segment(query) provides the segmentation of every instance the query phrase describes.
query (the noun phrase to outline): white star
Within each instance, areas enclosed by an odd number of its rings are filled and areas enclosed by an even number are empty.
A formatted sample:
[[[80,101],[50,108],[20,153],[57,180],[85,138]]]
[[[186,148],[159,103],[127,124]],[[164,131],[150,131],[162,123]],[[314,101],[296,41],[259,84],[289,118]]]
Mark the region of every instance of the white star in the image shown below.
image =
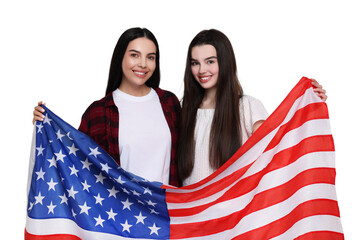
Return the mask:
[[[37,176],[37,179],[35,180],[43,179],[44,181],[44,176],[45,172],[42,171],[42,167],[40,170],[41,171],[35,172]]]
[[[49,122],[53,120],[49,118],[47,113],[46,115],[45,113],[45,117],[43,123],[44,124],[48,123],[50,125],[52,124]]]
[[[89,192],[89,187],[90,189],[91,185],[88,185],[86,181],[86,179],[84,183],[82,183],[83,187],[83,191],[86,190]]]
[[[137,219],[136,225],[137,224],[141,222],[143,224],[145,224],[144,221],[145,218],[148,218],[146,216],[142,216],[142,215],[141,211],[140,214],[137,216],[134,217]]]
[[[117,180],[116,178],[116,182],[120,183],[118,184],[123,184],[127,182],[125,180],[124,182],[121,178],[121,176],[119,176]]]
[[[43,126],[41,123],[38,125],[35,126],[39,128],[38,129],[37,133],[42,133],[42,130],[40,130],[44,127]]]
[[[100,164],[102,167],[102,169],[101,170],[106,172],[107,174],[111,168],[111,167],[108,166],[108,163],[104,164],[100,163]]]
[[[94,149],[93,149],[89,147],[89,148],[91,152],[90,151],[89,156],[92,155],[96,157],[97,159],[97,155],[102,154],[98,151],[98,147],[97,147]]]
[[[101,217],[100,213],[98,218],[94,218],[96,217],[93,218],[96,220],[95,228],[97,225],[101,225],[101,227],[103,227],[103,223],[105,220],[101,218]]]
[[[46,183],[50,186],[49,187],[48,191],[52,190],[51,189],[55,191],[55,186],[56,184],[57,186],[58,182],[53,182],[53,178],[52,177],[50,182],[48,182]]]
[[[41,155],[44,156],[43,154],[43,150],[46,148],[42,148],[42,144],[41,143],[40,147],[36,147],[36,149],[38,152],[37,156]]]
[[[131,193],[125,188],[120,188],[124,191],[123,192],[129,195]]]
[[[114,196],[112,197],[116,198],[116,194],[120,191],[117,191],[115,188],[115,186],[113,186],[112,189],[107,189],[109,192],[109,196],[108,197]]]
[[[56,134],[57,135],[57,139],[59,139],[62,143],[62,137],[66,136],[60,133],[60,128]]]
[[[130,191],[136,196],[139,196],[142,195],[134,190]]]
[[[77,173],[78,172],[80,172],[75,168],[74,164],[73,167],[69,167],[69,168],[71,171],[70,176],[73,175],[78,176]]]
[[[130,180],[137,183],[138,183],[141,181],[135,177],[134,177]]]
[[[147,187],[144,187],[144,194],[148,193],[148,194],[152,195],[152,191]]]
[[[59,161],[59,160],[63,162],[64,164],[64,157],[66,157],[66,155],[63,155],[62,150],[60,150],[59,153],[55,153],[55,155],[57,159],[55,160]]]
[[[48,209],[49,209],[48,214],[50,214],[50,212],[54,214],[54,209],[56,206],[57,205],[53,205],[52,202],[52,200],[50,204],[51,205],[47,205]]]
[[[71,189],[67,189],[69,197],[73,197],[71,198],[75,199],[75,194],[79,193],[77,192],[79,191],[75,191],[73,188],[73,187],[72,185]]]
[[[93,164],[89,162],[88,159],[87,157],[85,161],[81,161],[81,162],[83,165],[82,169],[87,168],[90,172],[90,165],[91,165]]]
[[[145,201],[147,204],[153,206],[154,208],[157,203],[153,203],[150,199],[149,201]]]
[[[84,214],[89,215],[88,212],[89,209],[91,209],[91,207],[88,207],[85,201],[84,205],[79,205],[79,206],[81,209],[80,214],[82,213],[86,213]]]
[[[60,204],[65,203],[67,205],[68,205],[67,200],[68,202],[68,199],[65,194],[64,192],[63,196],[58,196],[62,199]]]
[[[123,210],[126,208],[130,210],[131,212],[130,206],[134,203],[129,202],[128,197],[126,201],[121,201],[122,204],[123,202],[124,207],[123,205]]]
[[[150,213],[152,213],[158,215],[159,213],[160,212],[156,212],[154,209],[150,209]]]
[[[94,204],[100,203],[98,204],[102,205],[102,200],[103,202],[104,198],[101,198],[100,194],[98,192],[98,196],[94,196],[95,200],[96,198],[96,203]]]
[[[103,180],[107,177],[102,176],[102,174],[100,171],[99,175],[95,175],[96,179],[97,179],[96,182],[97,184],[97,182],[101,182],[103,185]]]
[[[115,222],[115,216],[119,214],[118,213],[114,213],[112,209],[112,207],[109,212],[107,210],[106,212],[109,216],[108,215],[108,220],[111,219],[113,219]]]
[[[161,227],[156,227],[155,222],[152,227],[148,227],[151,231],[150,235],[154,233],[157,235],[158,235],[158,231],[160,228]]]
[[[38,195],[39,196],[35,196],[35,200],[36,200],[34,205],[38,204],[39,203],[42,205],[43,204],[42,201],[45,197],[46,196],[42,196],[40,191]]]
[[[123,226],[123,230],[121,231],[128,231],[130,234],[130,227],[132,227],[132,225],[129,225],[126,219],[126,222],[123,224],[121,222],[122,227]]]
[[[73,140],[70,136],[70,131],[65,135],[71,140]]]
[[[75,216],[78,214],[75,213],[73,209],[71,210],[72,212],[73,217],[75,220]]]
[[[76,151],[80,150],[79,149],[75,147],[74,143],[71,147],[69,147],[67,146],[68,150],[69,148],[69,155],[72,154],[74,154],[76,157]]]
[[[30,202],[29,201],[29,206],[28,210],[31,211],[34,205],[34,203]]]
[[[52,159],[47,159],[50,163],[49,168],[53,166],[56,168],[57,168],[55,157],[53,155]]]

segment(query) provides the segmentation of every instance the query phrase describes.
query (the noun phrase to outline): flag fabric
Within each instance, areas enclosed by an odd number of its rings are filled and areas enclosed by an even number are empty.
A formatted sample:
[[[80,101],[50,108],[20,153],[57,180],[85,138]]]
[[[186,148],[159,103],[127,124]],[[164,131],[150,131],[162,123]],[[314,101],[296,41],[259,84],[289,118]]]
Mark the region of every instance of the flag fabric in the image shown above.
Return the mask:
[[[263,239],[284,240],[295,239],[299,240],[312,239],[344,239],[335,189],[335,173],[334,144],[330,130],[327,106],[313,91],[310,79],[302,78],[285,99],[261,126],[227,162],[213,174],[198,183],[180,188],[163,185],[157,182],[150,182],[121,169],[112,158],[89,137],[73,128],[46,108],[45,121],[36,123],[33,153],[30,159],[28,192],[27,219],[25,233],[25,239],[155,239]]]

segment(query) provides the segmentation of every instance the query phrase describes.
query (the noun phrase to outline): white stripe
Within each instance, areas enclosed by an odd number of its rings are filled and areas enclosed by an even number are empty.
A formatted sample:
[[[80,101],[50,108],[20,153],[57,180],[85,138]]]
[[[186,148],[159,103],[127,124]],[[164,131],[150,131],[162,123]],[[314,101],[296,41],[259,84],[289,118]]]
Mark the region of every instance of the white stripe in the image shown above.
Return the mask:
[[[246,166],[252,163],[262,154],[266,147],[273,138],[281,126],[287,123],[293,117],[297,110],[306,106],[313,103],[321,102],[322,100],[317,96],[313,93],[313,88],[309,88],[305,93],[296,100],[290,109],[286,116],[284,120],[278,127],[268,134],[258,142],[230,166],[223,172],[213,179],[206,183],[193,189],[167,189],[167,192],[186,193],[193,192],[201,189],[218,181],[231,174],[237,170]]]
[[[224,202],[222,202],[208,208],[200,213],[186,217],[171,217],[171,224],[180,224],[192,222],[199,222],[224,217],[244,209],[253,199],[255,195],[283,184],[291,180],[298,174],[308,169],[321,168],[334,168],[334,152],[315,152],[303,156],[293,163],[283,168],[275,170],[264,175],[257,187],[248,193],[234,199]],[[187,208],[189,206],[184,204]]]
[[[74,221],[67,219],[60,218],[48,219],[34,219],[27,217],[26,228],[27,232],[34,235],[42,235],[61,234],[65,234],[74,235],[82,239],[91,240],[133,240],[134,238],[129,238],[106,233],[95,232],[86,230],[79,227]],[[141,240],[145,240],[146,239],[135,238]]]
[[[291,131],[287,133],[276,147],[262,154],[253,164],[241,178],[237,179],[234,183],[220,191],[208,197],[195,201],[187,203],[168,203],[168,209],[187,208],[202,205],[213,201],[221,196],[230,188],[239,181],[240,181],[246,177],[253,175],[259,172],[265,168],[272,160],[273,156],[277,153],[283,150],[291,147],[297,144],[303,139],[298,136],[305,138],[318,135],[326,135],[330,134],[330,130],[328,126],[328,119],[323,119],[319,120],[312,120],[307,122],[300,127]],[[244,156],[240,158],[240,162],[245,161]],[[335,159],[331,158],[334,163]]]
[[[264,226],[281,218],[288,214],[300,204],[307,201],[317,199],[327,199],[336,200],[335,188],[334,185],[326,184],[315,184],[307,186],[300,189],[292,196],[288,199],[280,203],[264,209],[255,212],[248,215],[241,219],[235,227],[229,230],[223,231],[219,233],[207,236],[198,237],[190,238],[185,239],[192,240],[210,240],[227,239],[231,239],[239,235],[258,228]],[[333,216],[327,215],[331,218]],[[292,239],[291,237],[286,239]],[[325,219],[327,216],[325,214]]]
[[[317,216],[313,216],[302,219],[294,224],[290,229],[283,234],[271,239],[272,240],[282,240],[295,239],[295,238],[307,233],[317,231],[330,231],[334,232],[343,233],[342,227],[341,225],[341,221],[339,217],[330,215],[315,215]]]

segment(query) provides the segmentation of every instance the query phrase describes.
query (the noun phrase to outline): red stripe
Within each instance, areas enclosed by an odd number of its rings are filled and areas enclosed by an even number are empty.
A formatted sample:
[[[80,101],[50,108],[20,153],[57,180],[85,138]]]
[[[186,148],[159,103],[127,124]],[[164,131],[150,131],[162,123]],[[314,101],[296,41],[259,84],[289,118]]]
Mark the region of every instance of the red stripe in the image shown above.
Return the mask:
[[[297,191],[303,187],[314,184],[321,183],[334,184],[333,178],[335,170],[328,168],[318,168],[316,169],[310,169],[299,174],[288,182],[279,186],[260,193],[255,195],[251,202],[242,210],[221,218],[198,223],[176,224],[171,224],[170,229],[171,237],[177,239],[188,237],[198,237],[205,233],[199,233],[198,229],[206,229],[206,234],[213,234],[233,228],[242,218],[249,214],[279,203],[289,198]],[[244,185],[240,184],[231,189],[233,195]]]
[[[280,127],[276,134],[264,152],[265,152],[273,148],[277,145],[278,145],[281,140],[286,133],[303,125],[305,122],[316,119],[328,119],[329,117],[326,107],[326,104],[323,102],[319,102],[321,103],[316,103],[310,104],[301,109],[297,110],[296,112],[289,122]]]
[[[336,232],[328,231],[317,231],[315,232],[311,232],[300,236],[294,239],[295,240],[342,240],[344,239],[344,235],[345,234]]]
[[[274,155],[272,160],[265,169],[251,176],[241,180],[236,185],[241,184],[241,191],[237,192],[235,197],[240,196],[254,189],[263,175],[269,172],[286,166],[292,163],[302,156],[309,153],[321,151],[334,151],[333,138],[329,135],[322,136],[316,136],[305,139],[299,143]],[[166,192],[166,201],[169,203],[183,203],[198,200],[211,195],[215,194],[222,189],[228,186],[240,178],[249,167],[247,165],[245,169],[241,169],[217,182],[197,191],[188,193],[182,193]],[[181,209],[169,209],[169,215],[172,216],[185,216],[192,213],[200,212],[209,207],[219,202],[229,200],[229,190],[223,197],[212,203],[187,210]]]
[[[339,213],[337,201],[325,199],[319,199],[306,202],[299,205],[292,211],[289,214],[282,218],[262,227],[250,231],[233,238],[233,240],[263,239],[269,239],[277,236],[284,233],[294,225],[298,221],[304,218],[317,215],[326,215],[339,216]]]
[[[62,234],[46,235],[34,235],[27,232],[25,228],[25,240],[80,240],[82,239],[78,237],[73,235],[66,234]]]

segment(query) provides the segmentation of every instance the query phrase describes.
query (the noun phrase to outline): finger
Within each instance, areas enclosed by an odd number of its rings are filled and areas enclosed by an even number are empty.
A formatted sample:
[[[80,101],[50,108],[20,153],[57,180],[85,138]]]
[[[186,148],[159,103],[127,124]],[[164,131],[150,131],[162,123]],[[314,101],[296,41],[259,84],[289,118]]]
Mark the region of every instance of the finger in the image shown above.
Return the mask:
[[[34,108],[34,112],[37,111],[43,113],[45,112],[45,109],[39,106],[37,106]]]
[[[326,90],[322,88],[317,88],[313,89],[314,91],[315,92],[324,93],[325,95],[326,91]]]
[[[320,100],[326,101],[328,97],[326,96],[328,95],[321,93],[316,94],[322,99]]]

